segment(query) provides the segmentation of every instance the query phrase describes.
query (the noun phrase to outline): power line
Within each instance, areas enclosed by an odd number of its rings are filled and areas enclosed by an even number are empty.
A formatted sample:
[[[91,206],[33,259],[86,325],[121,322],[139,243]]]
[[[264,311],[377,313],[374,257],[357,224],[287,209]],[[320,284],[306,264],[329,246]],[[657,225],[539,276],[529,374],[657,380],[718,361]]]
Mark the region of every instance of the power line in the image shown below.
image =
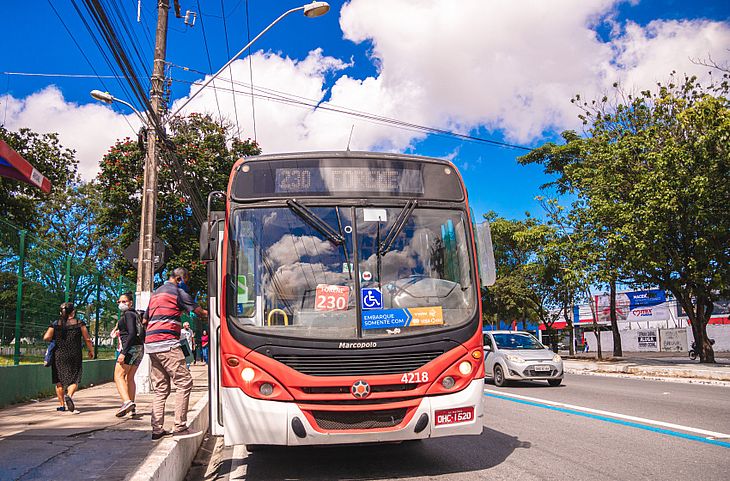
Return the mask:
[[[212,72],[212,64],[206,35],[202,13],[202,11],[199,0],[196,0],[199,14],[201,12],[200,20],[203,37],[205,49],[210,71]],[[214,95],[220,120],[222,124],[222,116],[219,102],[217,93],[214,89]],[[213,85],[215,88],[215,80],[213,80]]]
[[[450,131],[443,129],[404,121],[397,119],[339,106],[332,104],[324,104],[316,100],[285,93],[277,90],[259,87],[252,87],[261,93],[235,92],[239,95],[255,95],[257,98],[294,106],[305,107],[356,117],[367,122],[391,126],[405,130],[446,137],[457,138],[467,141],[492,145],[517,150],[531,151],[531,148],[471,135]],[[215,86],[211,88],[232,93],[232,89]],[[184,83],[194,84],[194,82],[173,78],[173,81]],[[241,85],[248,85],[237,83]]]
[[[47,77],[70,78],[87,78],[110,79],[121,79],[127,77],[120,75],[107,75],[85,74],[50,73],[19,72],[0,72],[1,75],[16,76],[39,77]]]
[[[222,19],[223,17],[224,34],[226,46],[226,50],[227,58],[230,58],[230,53],[228,35],[227,24],[224,6],[224,1],[220,0],[221,5]],[[235,88],[232,83],[232,87],[233,91],[232,95],[235,118],[236,125],[237,131],[236,136],[240,138],[240,129],[236,98],[235,92]],[[232,67],[230,65],[228,68],[230,77],[233,83]],[[202,26],[202,19],[201,24]]]
[[[52,10],[61,23],[83,57],[101,83],[105,90],[109,91],[109,89],[104,81],[102,76],[99,75],[86,53],[77,40],[62,17],[53,5],[52,0],[48,0],[48,3]],[[125,120],[131,129],[135,130],[127,118],[123,116]],[[120,86],[126,91],[124,85],[121,80],[117,79]],[[111,65],[107,62],[111,66]]]
[[[255,109],[255,98],[253,92],[253,75],[252,66],[251,47],[249,46],[248,50],[249,72],[250,82],[251,88],[251,97],[252,117],[253,125],[254,141],[257,142],[256,114]],[[250,25],[249,4],[248,0],[245,0],[246,25],[247,35],[247,40],[249,44],[251,43],[250,32]]]

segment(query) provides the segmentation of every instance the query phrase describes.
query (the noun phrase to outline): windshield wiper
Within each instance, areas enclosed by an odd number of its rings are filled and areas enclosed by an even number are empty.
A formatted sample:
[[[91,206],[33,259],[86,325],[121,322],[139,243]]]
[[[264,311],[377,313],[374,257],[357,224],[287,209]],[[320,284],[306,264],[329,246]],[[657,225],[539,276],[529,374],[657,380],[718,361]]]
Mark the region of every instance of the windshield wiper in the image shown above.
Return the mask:
[[[393,243],[405,226],[417,204],[417,200],[411,198],[397,216],[391,228],[384,239],[379,243],[378,250],[378,254],[383,257],[390,249]]]
[[[339,245],[343,244],[345,240],[344,237],[333,229],[323,220],[307,207],[293,199],[287,200],[287,201],[288,207],[303,220],[335,245]]]

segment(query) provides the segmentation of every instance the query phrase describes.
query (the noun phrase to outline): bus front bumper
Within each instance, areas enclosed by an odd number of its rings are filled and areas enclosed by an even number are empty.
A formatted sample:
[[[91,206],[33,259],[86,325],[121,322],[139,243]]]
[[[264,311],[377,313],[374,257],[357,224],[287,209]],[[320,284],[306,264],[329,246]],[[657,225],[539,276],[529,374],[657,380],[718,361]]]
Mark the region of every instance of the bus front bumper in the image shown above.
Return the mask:
[[[483,425],[483,379],[478,379],[471,382],[464,390],[451,394],[422,398],[415,412],[406,425],[390,429],[373,430],[323,431],[312,426],[296,402],[282,402],[261,400],[250,397],[237,388],[220,388],[223,407],[224,441],[227,446],[240,444],[253,445],[317,445],[392,442],[456,435],[478,435],[482,433]],[[471,407],[475,410],[471,420],[449,424],[436,425],[436,411]],[[428,424],[416,433],[416,424],[423,418],[423,413],[428,416]],[[295,425],[300,425],[300,436],[295,433]]]

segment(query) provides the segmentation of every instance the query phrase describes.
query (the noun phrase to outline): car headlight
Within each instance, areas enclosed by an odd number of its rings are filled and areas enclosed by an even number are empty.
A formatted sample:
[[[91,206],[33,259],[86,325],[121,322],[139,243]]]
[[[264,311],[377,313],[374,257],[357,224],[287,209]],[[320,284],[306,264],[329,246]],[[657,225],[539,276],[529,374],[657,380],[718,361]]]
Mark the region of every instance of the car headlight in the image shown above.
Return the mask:
[[[561,356],[557,355],[559,354],[554,354],[553,358],[552,359],[553,362],[557,362],[556,363],[561,361]]]
[[[517,363],[523,363],[526,361],[521,357],[516,355],[510,354],[508,354],[505,356],[507,360]]]

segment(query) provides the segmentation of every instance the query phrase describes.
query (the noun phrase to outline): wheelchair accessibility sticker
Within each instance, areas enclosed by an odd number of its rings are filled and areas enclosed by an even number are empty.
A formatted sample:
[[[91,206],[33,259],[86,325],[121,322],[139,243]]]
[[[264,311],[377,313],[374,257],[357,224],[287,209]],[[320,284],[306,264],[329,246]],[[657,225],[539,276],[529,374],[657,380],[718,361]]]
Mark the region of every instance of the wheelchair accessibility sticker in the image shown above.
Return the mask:
[[[382,295],[381,291],[377,288],[362,288],[361,291],[361,303],[363,309],[382,309],[383,305],[382,299]]]
[[[433,307],[426,307],[399,309],[387,309],[367,312],[363,312],[362,317],[362,329],[385,329],[433,325],[444,325],[442,306],[435,306]]]

